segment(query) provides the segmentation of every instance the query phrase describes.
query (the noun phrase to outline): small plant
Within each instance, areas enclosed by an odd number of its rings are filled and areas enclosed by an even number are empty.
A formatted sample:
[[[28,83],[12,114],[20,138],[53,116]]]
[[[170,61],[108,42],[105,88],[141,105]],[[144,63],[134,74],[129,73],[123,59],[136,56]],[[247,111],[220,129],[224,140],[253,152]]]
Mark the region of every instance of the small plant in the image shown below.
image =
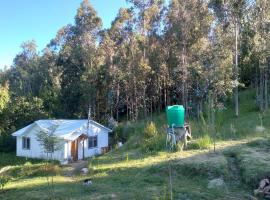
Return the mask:
[[[92,161],[90,161],[88,167],[90,176],[91,175],[95,174],[94,173],[94,166]]]
[[[210,149],[210,148],[213,143],[213,142],[209,135],[203,135],[205,136],[201,137],[196,140],[193,140],[190,144],[189,142],[188,149],[197,150],[202,149],[200,150],[205,149]]]
[[[165,134],[159,134],[158,136],[148,139],[144,139],[142,143],[142,150],[145,152],[151,153],[163,150],[165,149],[165,140],[166,142]]]
[[[154,137],[155,137],[159,134],[158,133],[155,123],[151,121],[151,122],[147,124],[144,130],[144,137],[148,139]]]
[[[177,142],[175,149],[176,147],[176,151],[182,151],[184,147],[184,143],[182,142]]]
[[[212,144],[212,140],[209,135],[204,135],[204,136],[198,139],[198,145],[200,149],[208,149],[210,148]]]
[[[147,124],[143,131],[144,137],[143,136],[142,147],[143,151],[148,152],[156,152],[163,149],[164,147],[164,142],[165,140],[164,135],[160,134],[159,133],[154,122],[149,122],[151,123],[147,123]]]
[[[8,183],[9,179],[8,177],[4,175],[0,175],[0,185],[1,191],[3,191],[6,184]]]
[[[235,135],[237,131],[234,125],[234,124],[231,123],[230,125],[230,129],[231,135],[235,136]]]
[[[201,125],[200,128],[202,133],[205,134],[209,134],[209,126],[206,121],[205,118],[201,112],[200,114]]]
[[[57,127],[57,124],[55,124],[50,130],[42,131],[38,134],[37,135],[37,139],[42,147],[46,156],[45,172],[47,173],[47,177],[46,175],[47,180],[48,190],[48,194],[51,199],[55,199],[54,182],[54,176],[55,174],[53,168],[52,169],[53,164],[51,164],[48,160],[53,161],[53,156],[56,151],[60,150],[61,146],[61,143],[58,137],[54,135],[53,134]]]
[[[187,149],[192,150],[196,150],[200,149],[200,147],[198,141],[194,140],[192,141],[191,141],[187,147]]]
[[[259,114],[259,118],[261,127],[263,126],[263,116],[260,112]]]
[[[130,161],[129,160],[129,156],[127,152],[126,157],[126,162]]]

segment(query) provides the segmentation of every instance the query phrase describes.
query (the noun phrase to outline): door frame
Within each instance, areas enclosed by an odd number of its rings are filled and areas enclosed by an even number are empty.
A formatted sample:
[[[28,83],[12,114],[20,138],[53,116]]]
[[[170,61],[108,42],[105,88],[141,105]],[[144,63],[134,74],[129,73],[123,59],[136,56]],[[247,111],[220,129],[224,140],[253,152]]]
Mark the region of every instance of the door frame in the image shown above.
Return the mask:
[[[78,159],[78,140],[77,139],[71,142],[71,154],[73,161],[77,161]]]

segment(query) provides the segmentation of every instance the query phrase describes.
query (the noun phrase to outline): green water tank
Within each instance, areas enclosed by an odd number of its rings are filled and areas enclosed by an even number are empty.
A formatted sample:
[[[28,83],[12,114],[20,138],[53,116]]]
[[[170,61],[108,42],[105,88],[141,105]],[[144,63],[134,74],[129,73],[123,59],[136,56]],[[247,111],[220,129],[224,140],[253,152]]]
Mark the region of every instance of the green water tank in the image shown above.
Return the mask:
[[[183,106],[181,105],[175,105],[171,106],[167,106],[166,111],[167,118],[167,122],[170,127],[173,125],[177,127],[184,127],[185,110]]]

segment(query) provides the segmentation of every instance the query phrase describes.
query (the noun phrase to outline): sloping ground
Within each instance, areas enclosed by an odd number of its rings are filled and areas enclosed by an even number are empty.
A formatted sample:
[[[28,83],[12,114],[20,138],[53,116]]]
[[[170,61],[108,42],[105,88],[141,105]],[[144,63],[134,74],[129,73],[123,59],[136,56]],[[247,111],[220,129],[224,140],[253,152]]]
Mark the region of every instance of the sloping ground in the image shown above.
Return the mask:
[[[235,199],[239,200],[249,199],[261,178],[270,176],[270,136],[269,132],[270,124],[270,115],[268,111],[261,116],[254,106],[254,94],[250,92],[243,92],[240,97],[240,117],[234,119],[232,110],[228,108],[222,115],[218,135],[217,150],[214,154],[212,144],[203,138],[203,130],[198,122],[191,122],[195,142],[199,148],[212,146],[210,150],[195,150],[191,148],[185,151],[170,153],[162,150],[165,142],[161,136],[158,145],[159,150],[155,154],[145,153],[141,147],[144,141],[142,132],[148,120],[142,120],[136,123],[128,123],[121,128],[121,137],[129,139],[124,146],[105,155],[90,159],[88,164],[89,172],[88,176],[82,176],[72,172],[73,177],[68,177],[63,174],[67,168],[61,170],[54,179],[54,188],[57,199],[130,199],[170,199],[170,184],[169,175],[171,171],[173,199],[187,200],[210,199]],[[34,160],[27,164],[28,161],[16,158],[12,155],[6,156],[0,156],[0,167],[11,166],[7,172],[12,178],[0,195],[0,200],[11,199],[48,199],[49,195],[46,179],[42,170],[42,162]],[[161,134],[166,130],[165,114],[160,114],[152,118]],[[91,178],[93,183],[90,187],[83,186],[82,180],[86,178]],[[218,187],[209,189],[208,182],[225,182]],[[264,131],[255,128],[261,124],[265,127]],[[60,168],[55,164],[56,169]]]
[[[171,164],[172,176],[173,195],[174,199],[247,199],[248,195],[252,194],[252,188],[250,184],[254,179],[254,173],[264,176],[268,173],[266,169],[270,169],[270,161],[265,158],[265,151],[266,147],[258,151],[257,141],[264,141],[265,146],[270,145],[267,139],[256,138],[252,140],[231,141],[218,143],[217,152],[206,150],[191,150],[173,153],[161,152],[155,155],[144,155],[138,150],[133,150],[127,151],[119,149],[100,157],[89,160],[90,175],[86,176],[92,179],[93,185],[87,187],[83,186],[81,180],[86,177],[76,176],[75,179],[58,175],[54,178],[55,182],[55,191],[57,199],[168,199],[170,190],[169,185],[169,163]],[[0,199],[47,199],[47,193],[46,178],[41,176],[33,178],[28,177],[12,180],[7,186],[4,192],[0,193]],[[216,178],[222,178],[226,185],[221,189],[208,189],[208,182]],[[228,160],[228,156],[234,156],[238,170],[232,172],[231,164]],[[241,178],[240,184],[235,184],[235,180],[229,176],[233,173]],[[264,163],[265,167],[261,167],[257,172],[258,163]]]
[[[269,138],[265,139],[260,139],[250,142],[247,144],[248,148],[241,149],[241,152],[239,152],[237,157],[238,159],[240,169],[242,174],[243,180],[246,183],[253,186],[254,187],[256,187],[259,181],[267,176],[268,177],[270,177],[270,142]]]
[[[80,174],[82,169],[88,167],[88,161],[80,160],[81,161],[74,162],[64,166],[62,166],[62,174],[65,176],[71,177],[76,175]]]

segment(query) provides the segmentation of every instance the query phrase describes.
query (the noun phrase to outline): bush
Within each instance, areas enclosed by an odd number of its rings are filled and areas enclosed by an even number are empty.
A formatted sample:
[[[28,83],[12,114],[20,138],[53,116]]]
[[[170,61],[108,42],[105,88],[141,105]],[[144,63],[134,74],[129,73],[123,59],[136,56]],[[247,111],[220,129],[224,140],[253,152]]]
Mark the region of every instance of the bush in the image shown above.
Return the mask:
[[[187,149],[192,150],[196,150],[200,149],[200,145],[199,145],[198,141],[192,141],[188,144]]]
[[[202,149],[208,149],[210,148],[212,144],[212,140],[209,135],[204,135],[204,136],[200,138],[197,140],[199,148]]]
[[[192,142],[188,144],[188,149],[195,149],[195,150],[199,149],[203,150],[201,149],[209,149],[213,143],[212,140],[209,135],[204,135],[204,136],[197,139],[198,140],[192,141]]]
[[[165,149],[165,135],[162,135],[161,134],[157,135],[157,136],[150,139],[145,139],[142,144],[142,150],[145,152],[151,153],[160,151]]]
[[[156,152],[164,149],[165,147],[165,134],[163,134],[159,133],[154,122],[149,122],[151,123],[147,123],[146,127],[144,129],[143,133],[144,135],[142,143],[142,150],[145,152]]]
[[[144,137],[147,139],[154,138],[152,137],[157,137],[158,133],[155,123],[151,121],[149,124],[148,122],[144,130]]]
[[[0,152],[14,152],[16,149],[16,142],[15,138],[14,138],[10,135],[0,135]]]
[[[0,186],[1,190],[3,190],[5,186],[8,182],[9,181],[9,177],[4,175],[0,175]]]
[[[135,132],[135,128],[132,126],[130,122],[126,122],[128,123],[122,124],[120,125],[115,128],[114,140],[115,144],[119,141],[123,142],[124,143],[129,139],[130,135],[131,135]]]

